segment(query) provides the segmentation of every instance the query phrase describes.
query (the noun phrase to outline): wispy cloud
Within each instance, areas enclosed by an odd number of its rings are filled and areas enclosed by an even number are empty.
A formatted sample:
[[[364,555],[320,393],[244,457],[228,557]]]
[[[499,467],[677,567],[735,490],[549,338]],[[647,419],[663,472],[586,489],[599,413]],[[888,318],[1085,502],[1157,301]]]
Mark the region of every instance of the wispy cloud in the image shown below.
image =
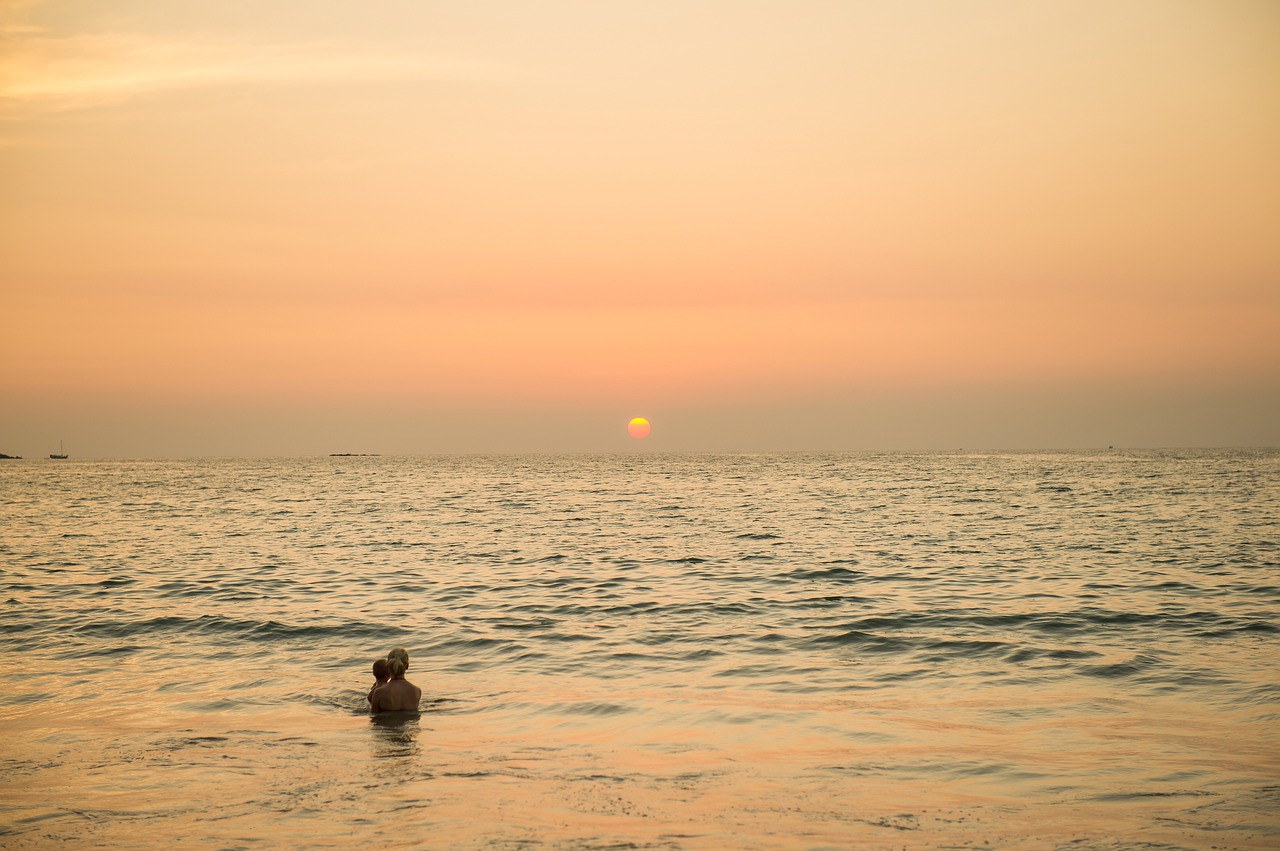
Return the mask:
[[[5,113],[55,111],[98,107],[156,93],[244,84],[321,84],[329,82],[428,79],[451,79],[501,76],[503,71],[491,65],[434,56],[424,51],[335,42],[278,43],[176,39],[125,33],[82,34],[57,37],[33,27],[8,25],[0,58],[0,103]]]

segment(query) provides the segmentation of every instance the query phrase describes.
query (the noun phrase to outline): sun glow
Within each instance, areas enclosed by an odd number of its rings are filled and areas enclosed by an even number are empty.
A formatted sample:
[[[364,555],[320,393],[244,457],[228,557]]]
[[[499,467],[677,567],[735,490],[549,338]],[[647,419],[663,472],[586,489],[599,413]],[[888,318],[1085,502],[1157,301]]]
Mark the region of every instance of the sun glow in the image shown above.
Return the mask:
[[[628,422],[627,431],[630,436],[637,439],[643,439],[649,435],[651,428],[649,421],[643,417],[635,417]]]

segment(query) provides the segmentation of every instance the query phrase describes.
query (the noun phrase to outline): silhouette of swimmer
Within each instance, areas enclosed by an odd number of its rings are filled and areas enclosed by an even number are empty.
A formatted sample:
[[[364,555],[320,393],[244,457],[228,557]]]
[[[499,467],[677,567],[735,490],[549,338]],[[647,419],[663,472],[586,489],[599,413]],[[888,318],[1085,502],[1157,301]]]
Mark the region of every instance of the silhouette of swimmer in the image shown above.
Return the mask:
[[[373,664],[372,669],[372,673],[375,678],[375,683],[371,688],[367,698],[371,705],[373,701],[374,692],[389,682],[391,675],[389,662],[385,659],[377,659]]]
[[[409,662],[408,652],[402,648],[397,648],[388,653],[386,661],[390,677],[385,683],[380,681],[374,685],[369,694],[370,709],[372,713],[389,712],[417,712],[421,696],[421,689],[415,686],[404,678]],[[377,678],[378,667],[376,662],[374,672]]]

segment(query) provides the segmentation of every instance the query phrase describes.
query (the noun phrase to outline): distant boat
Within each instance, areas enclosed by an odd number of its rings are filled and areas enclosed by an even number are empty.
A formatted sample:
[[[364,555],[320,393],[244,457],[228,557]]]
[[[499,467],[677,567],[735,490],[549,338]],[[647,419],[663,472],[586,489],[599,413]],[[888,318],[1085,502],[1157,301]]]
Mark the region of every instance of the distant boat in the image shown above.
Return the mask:
[[[49,458],[58,460],[63,459],[67,459],[69,455],[65,454],[62,440],[60,443],[60,447],[58,455],[50,453]]]

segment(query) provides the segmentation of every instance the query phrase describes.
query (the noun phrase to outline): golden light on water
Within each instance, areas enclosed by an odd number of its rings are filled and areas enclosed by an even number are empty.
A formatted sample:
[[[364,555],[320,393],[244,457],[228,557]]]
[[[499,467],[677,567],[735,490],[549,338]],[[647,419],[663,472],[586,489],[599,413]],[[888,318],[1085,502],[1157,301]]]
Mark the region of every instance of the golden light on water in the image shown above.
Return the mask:
[[[648,436],[651,430],[651,426],[648,420],[643,417],[635,417],[628,422],[627,431],[630,436],[637,439],[642,439]]]

